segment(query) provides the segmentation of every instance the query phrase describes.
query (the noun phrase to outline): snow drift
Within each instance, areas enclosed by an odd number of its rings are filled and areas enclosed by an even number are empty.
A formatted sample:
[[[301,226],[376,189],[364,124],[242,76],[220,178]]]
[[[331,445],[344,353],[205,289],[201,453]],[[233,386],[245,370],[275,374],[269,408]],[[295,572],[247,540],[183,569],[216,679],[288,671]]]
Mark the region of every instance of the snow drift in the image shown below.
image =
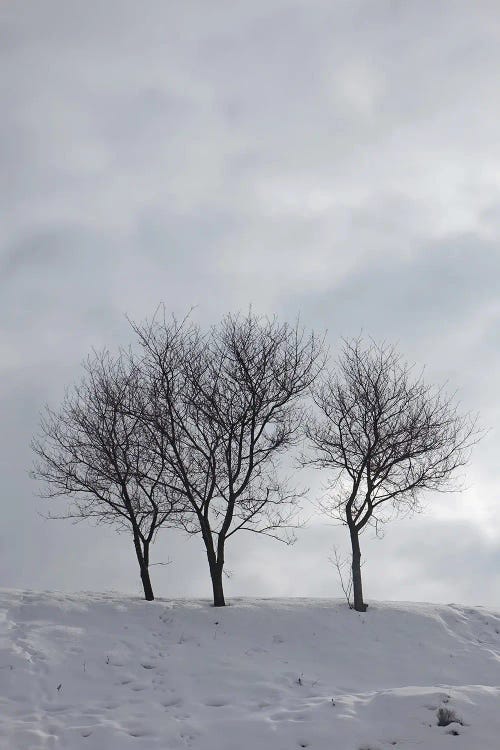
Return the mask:
[[[202,750],[291,750],[305,747],[318,750],[375,750],[409,748],[469,750],[494,750],[500,746],[500,614],[481,608],[416,604],[372,604],[365,614],[349,611],[344,603],[321,600],[234,600],[228,608],[214,609],[207,601],[145,601],[111,595],[74,595],[3,591],[0,595],[0,748],[11,750],[46,748],[100,750],[192,748]],[[446,721],[438,727],[438,715]]]

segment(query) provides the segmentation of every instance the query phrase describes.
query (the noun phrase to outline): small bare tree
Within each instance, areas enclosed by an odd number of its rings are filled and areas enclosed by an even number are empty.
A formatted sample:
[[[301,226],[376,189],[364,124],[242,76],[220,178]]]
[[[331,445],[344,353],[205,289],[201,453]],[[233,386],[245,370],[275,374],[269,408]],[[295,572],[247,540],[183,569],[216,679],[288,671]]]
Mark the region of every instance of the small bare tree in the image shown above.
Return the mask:
[[[128,354],[122,352],[115,358],[105,352],[91,355],[84,365],[85,374],[80,384],[68,391],[59,412],[47,408],[42,418],[40,433],[31,443],[37,458],[32,476],[45,482],[45,489],[40,495],[47,498],[61,496],[73,499],[69,509],[61,515],[49,515],[53,518],[92,519],[98,523],[109,524],[131,533],[138,562],[145,599],[154,600],[149,570],[151,545],[159,528],[177,523],[180,513],[179,496],[167,488],[162,451],[152,450],[152,440],[148,422],[143,419],[145,405],[140,369]],[[155,446],[162,437],[155,436]]]
[[[442,491],[457,488],[452,482],[458,469],[466,464],[473,444],[477,438],[476,421],[468,415],[461,415],[454,397],[447,395],[444,389],[430,386],[405,363],[394,348],[356,339],[345,342],[336,374],[327,376],[315,390],[314,397],[319,415],[307,425],[306,434],[314,450],[312,457],[306,457],[304,461],[334,472],[328,496],[321,504],[324,511],[348,527],[352,550],[352,573],[354,608],[358,611],[366,611],[362,588],[360,534],[370,524],[377,529],[394,514],[419,510],[420,495],[424,490]]]
[[[336,547],[334,547],[332,556],[329,557],[329,561],[336,570],[338,579],[345,599],[350,610],[354,607],[351,598],[353,585],[352,574],[352,566],[349,557],[342,557]],[[348,571],[346,575],[346,568],[348,568]]]
[[[229,315],[204,335],[193,323],[162,320],[135,327],[144,351],[144,365],[148,383],[148,406],[152,430],[161,440],[161,449],[172,480],[171,490],[184,496],[193,513],[184,526],[190,533],[201,533],[207,553],[215,606],[224,606],[223,575],[227,540],[240,531],[246,530],[290,542],[289,530],[296,526],[296,511],[300,494],[278,473],[278,460],[299,438],[304,415],[302,398],[315,379],[322,364],[321,343],[300,328],[250,314],[244,317]]]

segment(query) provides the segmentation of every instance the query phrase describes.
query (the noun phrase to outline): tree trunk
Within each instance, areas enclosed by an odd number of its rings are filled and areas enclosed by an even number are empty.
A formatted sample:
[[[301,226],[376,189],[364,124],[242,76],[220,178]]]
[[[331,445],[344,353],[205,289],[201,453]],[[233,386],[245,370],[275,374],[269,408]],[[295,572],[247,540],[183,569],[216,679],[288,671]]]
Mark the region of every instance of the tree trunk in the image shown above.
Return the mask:
[[[352,574],[354,605],[354,609],[359,612],[366,612],[367,606],[363,600],[363,596],[361,570],[361,555],[358,532],[353,525],[350,529],[350,534],[352,550]]]
[[[213,599],[214,607],[220,607],[225,606],[225,601],[223,587],[223,582],[222,578],[223,574],[223,566],[217,562],[210,565],[210,572],[213,590]]]
[[[214,547],[212,532],[208,523],[205,519],[200,518],[201,523],[202,535],[206,549],[213,591],[213,603],[214,607],[221,607],[225,606],[225,601],[223,589],[223,581],[222,581],[224,561],[224,541],[219,535],[218,548],[217,553]]]
[[[150,578],[149,570],[147,567],[143,567],[140,574],[144,591],[145,600],[150,601],[154,600],[154,595]]]
[[[137,558],[140,570],[140,575],[143,587],[145,600],[150,601],[154,600],[154,595],[149,572],[149,544],[145,541],[142,546],[140,537],[136,534],[134,534],[134,544]]]

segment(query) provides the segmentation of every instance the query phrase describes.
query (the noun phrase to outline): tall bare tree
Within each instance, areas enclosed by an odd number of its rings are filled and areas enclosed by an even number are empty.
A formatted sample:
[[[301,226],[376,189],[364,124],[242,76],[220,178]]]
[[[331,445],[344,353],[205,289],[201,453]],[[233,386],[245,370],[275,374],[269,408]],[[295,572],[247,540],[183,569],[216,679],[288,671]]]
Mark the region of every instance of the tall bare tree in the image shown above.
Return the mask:
[[[57,518],[92,519],[98,523],[114,525],[118,530],[126,530],[131,534],[146,600],[154,599],[150,575],[150,547],[159,528],[177,523],[181,511],[180,496],[167,487],[163,451],[153,450],[149,424],[144,418],[145,403],[140,369],[128,354],[122,352],[115,359],[107,352],[90,355],[84,366],[84,375],[80,383],[67,393],[60,410],[56,411],[47,408],[42,418],[40,433],[33,441],[33,448],[37,458],[32,475],[45,483],[44,497],[71,497],[71,505]],[[154,445],[161,444],[162,435],[155,435]]]
[[[299,494],[278,471],[279,458],[299,440],[304,413],[302,399],[314,381],[322,364],[321,342],[300,328],[249,313],[246,317],[229,315],[207,333],[188,321],[179,324],[165,319],[136,327],[143,350],[152,432],[161,439],[160,449],[172,480],[171,490],[182,495],[192,508],[192,515],[185,525],[187,531],[201,534],[207,553],[215,606],[224,606],[223,576],[227,541],[238,532],[244,530],[290,541],[289,531],[295,526]]]
[[[456,488],[456,472],[467,463],[471,447],[478,437],[475,418],[461,414],[454,396],[447,395],[444,388],[430,386],[404,362],[393,347],[357,339],[345,342],[336,373],[326,377],[315,390],[314,397],[319,415],[308,424],[306,433],[314,450],[307,462],[333,472],[328,495],[321,504],[325,511],[348,527],[352,551],[352,572],[354,607],[357,611],[366,611],[362,588],[360,534],[368,525],[380,526],[395,513],[417,511],[423,490],[441,491]]]

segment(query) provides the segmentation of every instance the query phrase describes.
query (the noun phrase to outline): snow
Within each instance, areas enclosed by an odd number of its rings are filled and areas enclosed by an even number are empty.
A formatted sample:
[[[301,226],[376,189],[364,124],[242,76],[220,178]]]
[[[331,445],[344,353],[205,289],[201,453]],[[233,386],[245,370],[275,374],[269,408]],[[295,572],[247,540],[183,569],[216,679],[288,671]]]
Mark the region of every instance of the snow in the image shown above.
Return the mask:
[[[235,600],[225,609],[214,609],[207,601],[145,601],[113,595],[2,591],[0,595],[0,749],[23,750],[58,748],[65,750],[136,750],[189,748],[208,750],[290,750],[303,747],[320,750],[376,750],[408,748],[468,750],[493,750],[500,746],[500,614],[486,609],[449,605],[374,603],[364,615],[350,611],[343,602],[323,600]],[[442,728],[436,724],[438,708],[450,708],[460,720]]]

